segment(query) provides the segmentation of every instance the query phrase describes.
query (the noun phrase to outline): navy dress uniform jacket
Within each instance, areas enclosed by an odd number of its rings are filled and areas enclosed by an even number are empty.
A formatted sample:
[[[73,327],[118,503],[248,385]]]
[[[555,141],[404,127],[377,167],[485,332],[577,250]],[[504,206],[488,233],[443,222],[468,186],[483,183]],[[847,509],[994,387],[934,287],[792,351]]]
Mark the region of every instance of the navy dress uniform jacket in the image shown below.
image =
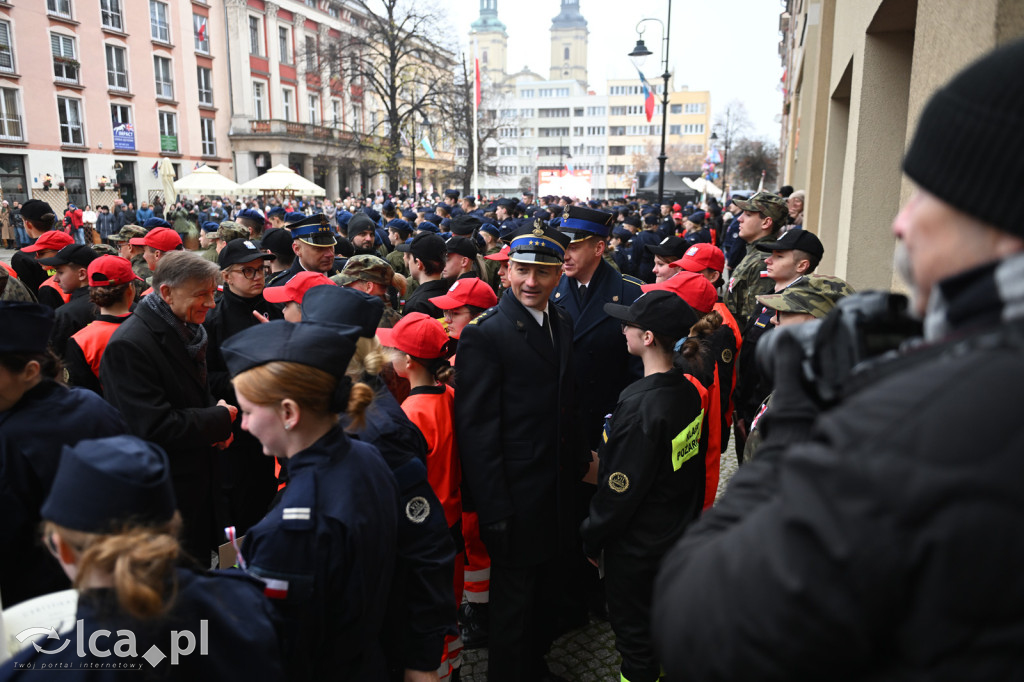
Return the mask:
[[[465,482],[476,504],[481,527],[506,519],[509,526],[508,557],[491,553],[492,561],[509,566],[536,566],[554,558],[560,546],[568,546],[567,538],[576,536],[572,521],[573,485],[582,475],[581,455],[573,435],[572,320],[558,305],[547,306],[555,341],[553,345],[549,331],[542,327],[509,290],[496,305],[465,326],[460,338],[456,364],[460,384],[455,394],[455,425]]]
[[[378,451],[370,445],[349,439],[338,425],[311,446],[288,460],[289,482],[275,508],[245,536],[241,549],[248,573],[263,580],[266,592],[283,621],[284,659],[289,680],[319,679],[380,681],[386,678],[385,664],[379,641],[395,561],[398,485]]]
[[[191,359],[177,332],[148,306],[140,305],[111,337],[101,362],[100,377],[107,400],[121,411],[131,434],[160,445],[167,452],[176,499],[184,520],[183,545],[199,559],[206,559],[204,552],[216,545],[217,531],[213,515],[213,470],[215,459],[223,454],[211,444],[227,439],[231,432],[231,420],[227,409],[217,406],[196,362]]]
[[[642,293],[640,281],[633,277],[619,273],[602,260],[588,285],[589,291],[585,302],[581,301],[576,280],[563,276],[551,299],[555,303],[565,309],[574,322],[572,368],[576,383],[576,392],[581,436],[587,449],[597,449],[605,417],[614,408],[620,392],[628,385],[642,376],[642,364],[637,357],[629,355],[619,321],[606,313],[603,307],[605,303],[615,303],[627,306],[634,302]]]
[[[285,680],[274,613],[257,582],[237,572],[200,573],[186,568],[176,568],[174,576],[179,590],[168,614],[152,621],[140,621],[120,612],[115,594],[109,589],[88,590],[80,596],[76,618],[82,621],[83,642],[79,642],[77,627],[57,640],[41,638],[35,640],[45,651],[36,651],[30,643],[0,669],[0,680],[41,678],[47,675],[39,669],[44,665],[54,666],[61,674],[50,676],[65,680],[99,682],[118,680],[184,679],[195,680]],[[116,644],[124,639],[123,630],[132,631],[137,657],[120,657]],[[188,643],[183,631],[189,631],[196,639],[192,653],[184,654]],[[181,653],[176,664],[170,658],[172,641],[176,642]],[[163,659],[144,658],[154,645],[164,655]],[[94,645],[99,656],[92,653],[89,642],[94,633],[106,629],[107,635],[97,634]],[[15,666],[28,664],[35,666],[25,671]],[[134,668],[116,668],[118,664],[138,666]],[[80,643],[85,656],[77,655]],[[172,640],[172,630],[181,633]],[[149,659],[158,660],[154,667]]]
[[[395,568],[381,640],[391,673],[406,669],[433,671],[440,666],[445,634],[457,634],[455,599],[453,592],[455,547],[441,504],[428,481],[425,460],[428,447],[423,435],[407,416],[381,379],[377,377],[365,382],[375,387],[374,402],[367,408],[364,427],[355,431],[345,427],[350,435],[377,448],[393,474],[399,487],[397,538]]]
[[[0,564],[0,597],[7,608],[26,599],[69,587],[69,581],[57,562],[39,542],[40,509],[49,492],[58,467],[63,445],[75,445],[79,440],[119,435],[126,432],[126,425],[117,411],[95,393],[82,388],[70,388],[51,380],[44,380],[26,393],[11,409],[0,412],[0,544],[4,557]]]

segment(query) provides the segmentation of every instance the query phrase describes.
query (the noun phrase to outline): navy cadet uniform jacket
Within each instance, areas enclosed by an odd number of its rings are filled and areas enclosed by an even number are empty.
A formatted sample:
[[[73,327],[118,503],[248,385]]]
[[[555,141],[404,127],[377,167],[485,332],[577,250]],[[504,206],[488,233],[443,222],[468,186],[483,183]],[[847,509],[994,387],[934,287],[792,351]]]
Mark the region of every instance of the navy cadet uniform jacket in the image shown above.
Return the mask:
[[[266,286],[269,287],[283,286],[293,277],[297,274],[306,270],[301,264],[297,255],[291,266],[286,270],[276,273],[267,281]],[[340,273],[341,269],[338,265],[337,258],[334,265],[330,271],[323,274],[329,277]]]
[[[590,515],[582,524],[581,532],[586,556],[597,557],[602,550],[657,562],[681,536],[687,525],[699,516],[704,501],[705,464],[701,449],[703,413],[699,393],[679,368],[644,377],[624,389],[607,426],[606,439],[600,450],[598,488],[591,502]]]
[[[22,396],[21,400],[8,410],[0,412],[0,547],[5,558],[0,564],[0,595],[6,608],[26,599],[69,587],[69,582],[59,565],[39,541],[40,509],[51,488],[58,466],[63,445],[72,445],[81,440],[124,434],[126,426],[119,413],[95,393],[82,388],[70,388],[51,380],[44,380]]]
[[[662,238],[657,231],[642,230],[632,239],[632,265],[635,276],[647,283],[655,282],[655,276],[653,272],[654,256],[645,246],[659,244]]]
[[[555,341],[509,290],[498,303],[468,324],[461,334],[455,369],[464,378],[455,394],[455,425],[465,482],[475,502],[481,526],[505,520],[509,528],[508,555],[491,552],[492,562],[511,567],[537,566],[551,560],[577,535],[573,520],[573,485],[582,477],[584,465],[573,433],[572,320],[558,305],[547,306]]]
[[[0,669],[0,679],[41,679],[47,675],[39,669],[46,664],[60,671],[59,680],[87,681],[172,679],[207,680],[285,680],[273,610],[268,600],[262,596],[259,583],[237,572],[202,573],[184,568],[176,568],[175,575],[178,591],[168,615],[153,621],[140,621],[120,612],[115,594],[109,589],[88,590],[80,596],[76,616],[82,623],[82,643],[78,638],[77,628],[62,635],[61,640],[35,639],[44,651],[37,651],[29,643]],[[131,630],[135,639],[135,657],[122,657],[117,653],[124,649],[122,630]],[[164,657],[153,666],[145,656],[154,645]],[[189,631],[195,638],[194,651],[184,655],[188,642],[183,631]],[[176,664],[171,662],[172,641],[176,642],[180,655]],[[94,647],[99,656],[92,654],[89,642],[93,635],[103,630],[108,633],[96,635]],[[15,666],[28,664],[35,667],[23,670]],[[77,655],[80,643],[85,656]],[[172,639],[172,630],[182,634]],[[117,667],[131,665],[136,668]]]
[[[381,639],[388,665],[392,673],[406,669],[433,671],[439,667],[445,634],[457,634],[455,602],[453,591],[455,547],[441,504],[429,483],[425,463],[427,444],[422,434],[407,416],[381,379],[364,377],[363,381],[375,388],[375,396],[365,415],[365,425],[359,430],[346,429],[353,437],[377,447],[398,483],[400,497],[397,509],[397,553],[394,574]]]
[[[352,440],[337,425],[313,445],[288,459],[289,482],[275,508],[245,536],[241,549],[248,573],[260,579],[283,621],[283,648],[286,672],[290,680],[329,679],[375,682],[386,678],[385,664],[378,640],[388,598],[396,549],[398,485],[379,453],[373,446]]]
[[[568,313],[574,324],[572,370],[576,380],[578,412],[581,420],[580,433],[587,449],[596,449],[599,442],[604,418],[615,406],[619,393],[628,385],[642,376],[642,365],[638,359],[628,353],[620,322],[606,313],[603,307],[605,303],[615,303],[628,306],[642,294],[641,282],[634,277],[620,274],[602,260],[590,281],[585,302],[581,300],[578,282],[563,275],[551,299]]]

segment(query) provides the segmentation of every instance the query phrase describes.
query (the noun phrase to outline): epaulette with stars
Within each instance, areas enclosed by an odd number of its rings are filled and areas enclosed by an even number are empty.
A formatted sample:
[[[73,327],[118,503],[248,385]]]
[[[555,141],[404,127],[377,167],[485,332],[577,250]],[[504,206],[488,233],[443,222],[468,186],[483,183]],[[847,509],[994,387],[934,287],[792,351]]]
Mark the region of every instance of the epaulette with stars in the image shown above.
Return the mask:
[[[470,325],[476,325],[485,318],[489,316],[497,307],[491,307],[483,312],[468,323]]]

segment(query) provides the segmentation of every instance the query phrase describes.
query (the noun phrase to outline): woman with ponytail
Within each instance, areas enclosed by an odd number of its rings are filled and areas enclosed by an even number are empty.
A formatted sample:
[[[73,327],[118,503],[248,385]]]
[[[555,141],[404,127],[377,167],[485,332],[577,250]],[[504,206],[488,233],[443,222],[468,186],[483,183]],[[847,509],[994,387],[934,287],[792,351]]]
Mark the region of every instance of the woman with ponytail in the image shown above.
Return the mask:
[[[239,567],[264,582],[264,590],[284,624],[284,660],[289,679],[387,680],[379,638],[395,562],[398,485],[379,452],[371,445],[350,439],[338,422],[342,411],[354,422],[362,419],[373,389],[354,382],[345,374],[359,333],[359,327],[274,321],[242,331],[224,342],[222,350],[242,412],[242,426],[261,442],[264,454],[287,459],[289,480],[275,507],[247,533],[239,550]]]
[[[261,596],[259,583],[236,573],[204,573],[197,567],[185,567],[188,560],[177,539],[182,517],[177,513],[166,453],[161,448],[133,436],[115,436],[65,445],[50,494],[42,507],[43,541],[79,593],[75,628],[62,637],[72,641],[63,644],[42,639],[42,650],[29,646],[8,662],[9,670],[46,666],[77,671],[80,680],[84,670],[102,670],[96,677],[137,679],[142,669],[150,672],[147,678],[240,679],[285,679],[270,604]],[[182,637],[186,631],[194,637],[191,651]],[[164,655],[154,658],[150,648],[155,647]],[[176,650],[171,661],[163,657]]]

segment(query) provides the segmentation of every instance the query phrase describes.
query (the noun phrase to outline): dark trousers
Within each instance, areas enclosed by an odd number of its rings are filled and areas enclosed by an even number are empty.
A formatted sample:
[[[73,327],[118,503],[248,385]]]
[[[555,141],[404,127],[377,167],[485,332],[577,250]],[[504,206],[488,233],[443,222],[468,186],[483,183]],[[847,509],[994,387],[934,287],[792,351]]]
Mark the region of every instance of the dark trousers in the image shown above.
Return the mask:
[[[650,627],[653,586],[658,566],[658,559],[640,558],[604,552],[605,582],[609,619],[616,638],[616,648],[622,656],[621,676],[629,682],[655,682],[660,676],[660,665],[657,661],[652,642]]]
[[[488,653],[488,682],[535,682],[543,678],[548,671],[544,658],[554,638],[554,607],[558,594],[559,568],[554,560],[536,566],[524,567],[507,567],[499,564],[492,559],[490,586],[490,633]]]

